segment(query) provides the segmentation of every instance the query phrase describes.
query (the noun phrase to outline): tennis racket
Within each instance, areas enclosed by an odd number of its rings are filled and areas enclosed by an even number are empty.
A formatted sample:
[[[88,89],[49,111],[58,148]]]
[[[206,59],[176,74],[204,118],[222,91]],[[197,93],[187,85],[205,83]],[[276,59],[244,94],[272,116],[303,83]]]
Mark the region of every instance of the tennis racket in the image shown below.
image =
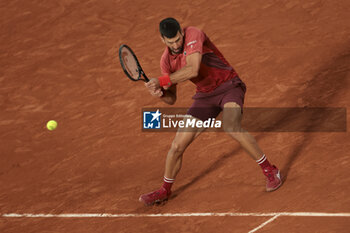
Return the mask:
[[[119,51],[119,57],[121,65],[127,77],[133,81],[137,81],[141,80],[145,82],[149,81],[148,77],[146,76],[141,66],[140,65],[138,60],[131,48],[124,44],[120,46]]]

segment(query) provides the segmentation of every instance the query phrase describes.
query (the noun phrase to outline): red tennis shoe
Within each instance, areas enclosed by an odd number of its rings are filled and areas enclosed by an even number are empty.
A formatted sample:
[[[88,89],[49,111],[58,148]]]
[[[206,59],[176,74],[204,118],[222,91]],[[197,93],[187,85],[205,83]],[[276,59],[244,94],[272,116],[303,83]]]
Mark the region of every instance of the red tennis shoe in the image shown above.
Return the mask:
[[[141,195],[139,199],[139,201],[145,203],[143,204],[147,205],[159,204],[165,201],[167,201],[171,194],[171,191],[169,194],[167,191],[164,187],[161,187],[159,190],[149,193]]]
[[[282,185],[282,181],[280,171],[277,167],[273,165],[264,169],[263,168],[263,172],[266,177],[266,191],[271,192],[269,191],[273,191],[277,189]]]

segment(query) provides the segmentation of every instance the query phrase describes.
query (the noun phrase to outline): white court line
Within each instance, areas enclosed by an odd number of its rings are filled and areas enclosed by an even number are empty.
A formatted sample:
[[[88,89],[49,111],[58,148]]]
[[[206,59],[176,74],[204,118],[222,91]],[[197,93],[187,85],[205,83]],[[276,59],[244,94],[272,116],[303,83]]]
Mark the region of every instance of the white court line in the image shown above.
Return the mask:
[[[311,212],[286,212],[264,213],[233,213],[228,212],[226,213],[174,213],[152,214],[121,214],[99,213],[77,213],[55,214],[35,214],[25,213],[21,214],[15,213],[0,214],[0,217],[5,218],[120,218],[155,217],[210,217],[243,216],[251,216],[260,217],[269,216],[273,217],[278,216],[290,216],[313,217],[350,217],[350,213],[333,213]]]
[[[275,215],[275,216],[266,221],[257,227],[247,233],[251,233],[255,232],[260,229],[264,227],[264,226],[278,218],[280,215]]]

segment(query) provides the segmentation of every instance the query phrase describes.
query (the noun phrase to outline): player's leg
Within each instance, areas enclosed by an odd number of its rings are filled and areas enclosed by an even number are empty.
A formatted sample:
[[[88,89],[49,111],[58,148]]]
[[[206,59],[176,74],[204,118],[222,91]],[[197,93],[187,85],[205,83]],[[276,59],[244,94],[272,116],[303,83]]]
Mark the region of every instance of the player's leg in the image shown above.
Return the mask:
[[[265,155],[260,148],[252,135],[241,127],[242,113],[241,106],[234,102],[228,102],[224,104],[223,117],[223,126],[225,131],[233,138],[238,141],[243,148],[261,167],[263,171],[267,178],[266,190],[271,191],[275,190],[280,187],[282,183],[279,170],[275,166],[270,164]]]
[[[203,129],[182,129],[180,128],[176,134],[166,158],[166,163],[165,167],[164,180],[162,187],[158,190],[153,192],[142,195],[139,199],[142,202],[147,205],[151,205],[153,204],[162,202],[168,199],[171,194],[171,187],[175,180],[176,176],[181,169],[182,161],[183,154],[187,147],[192,143],[195,138],[199,136]],[[193,117],[189,117],[188,116],[189,120],[194,119]]]
[[[183,154],[185,150],[192,142],[203,130],[204,129],[193,129],[189,130],[183,129],[179,129],[173,141],[170,149],[167,154],[165,170],[164,176],[169,179],[174,180],[176,177],[181,168]],[[189,119],[193,119],[192,117]]]
[[[253,136],[241,127],[242,114],[241,107],[237,103],[233,102],[229,102],[224,104],[223,117],[223,125],[224,129],[230,136],[238,141],[246,152],[255,160],[259,160],[263,153]]]

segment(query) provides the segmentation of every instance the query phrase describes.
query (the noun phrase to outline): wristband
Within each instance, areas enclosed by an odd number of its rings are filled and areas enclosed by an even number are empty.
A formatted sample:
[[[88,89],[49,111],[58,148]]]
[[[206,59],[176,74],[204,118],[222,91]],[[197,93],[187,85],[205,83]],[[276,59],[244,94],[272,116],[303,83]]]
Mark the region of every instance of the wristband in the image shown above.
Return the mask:
[[[159,82],[159,85],[162,87],[170,87],[172,85],[169,75],[164,75],[166,76],[162,76],[158,78]]]

